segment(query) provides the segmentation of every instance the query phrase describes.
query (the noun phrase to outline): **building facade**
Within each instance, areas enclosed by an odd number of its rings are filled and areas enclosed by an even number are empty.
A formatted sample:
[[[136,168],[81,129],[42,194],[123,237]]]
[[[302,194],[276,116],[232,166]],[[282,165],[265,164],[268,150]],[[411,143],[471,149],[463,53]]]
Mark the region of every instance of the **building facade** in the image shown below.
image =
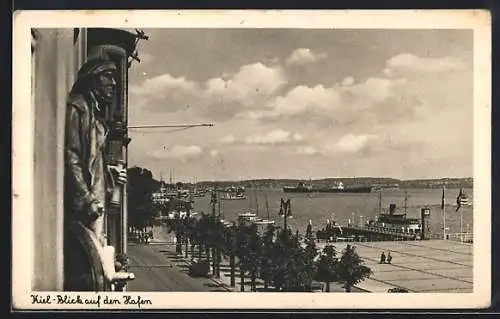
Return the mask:
[[[66,106],[66,101],[79,69],[87,59],[104,55],[115,61],[119,68],[118,93],[107,118],[111,124],[111,141],[108,145],[108,154],[113,162],[122,161],[126,163],[128,138],[127,133],[127,97],[128,69],[131,64],[131,57],[136,57],[135,52],[138,36],[125,30],[72,28],[74,29],[31,29],[31,107],[34,120],[34,134],[32,142],[34,149],[32,172],[35,180],[32,187],[33,207],[31,214],[32,223],[22,230],[34,233],[30,242],[32,254],[28,271],[31,278],[31,288],[35,291],[62,291],[64,287],[64,255],[65,251],[64,212],[64,141]],[[107,237],[110,245],[114,246],[118,254],[126,254],[126,235],[127,231],[126,208],[126,189],[122,189],[121,207],[108,208]]]

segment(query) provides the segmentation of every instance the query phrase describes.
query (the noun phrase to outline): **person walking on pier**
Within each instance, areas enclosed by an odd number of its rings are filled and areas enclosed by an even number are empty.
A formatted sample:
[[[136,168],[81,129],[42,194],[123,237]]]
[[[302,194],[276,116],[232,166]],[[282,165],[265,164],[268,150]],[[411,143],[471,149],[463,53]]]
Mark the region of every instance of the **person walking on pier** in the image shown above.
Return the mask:
[[[387,263],[390,264],[391,264],[392,258],[391,254],[389,253],[391,252],[388,252],[387,259]]]
[[[386,257],[384,252],[383,251],[380,257],[380,263],[382,264],[386,262]]]

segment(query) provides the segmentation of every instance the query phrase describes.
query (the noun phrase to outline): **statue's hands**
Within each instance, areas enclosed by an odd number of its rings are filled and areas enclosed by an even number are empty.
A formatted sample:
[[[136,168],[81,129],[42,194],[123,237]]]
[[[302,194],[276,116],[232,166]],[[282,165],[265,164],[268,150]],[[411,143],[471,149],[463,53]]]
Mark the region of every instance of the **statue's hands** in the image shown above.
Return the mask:
[[[126,184],[127,182],[127,170],[123,168],[117,166],[111,165],[109,165],[110,170],[114,173],[115,179],[117,183],[122,184]]]

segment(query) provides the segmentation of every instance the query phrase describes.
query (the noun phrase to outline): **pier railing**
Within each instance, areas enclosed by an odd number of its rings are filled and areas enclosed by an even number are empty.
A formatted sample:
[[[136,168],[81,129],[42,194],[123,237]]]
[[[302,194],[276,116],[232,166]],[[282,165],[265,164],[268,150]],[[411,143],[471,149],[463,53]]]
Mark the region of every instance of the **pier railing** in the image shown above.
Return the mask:
[[[474,234],[470,232],[465,232],[463,233],[447,233],[446,236],[446,240],[456,241],[460,242],[469,243],[473,243],[473,240]],[[430,239],[443,239],[443,235],[441,234],[433,234]]]
[[[413,232],[405,232],[401,230],[392,228],[377,226],[365,226],[361,227],[353,225],[346,227],[343,228],[348,229],[352,229],[360,231],[364,231],[371,232],[379,234],[390,235],[397,237],[407,238],[408,239],[414,239],[418,238],[418,234],[417,234]]]

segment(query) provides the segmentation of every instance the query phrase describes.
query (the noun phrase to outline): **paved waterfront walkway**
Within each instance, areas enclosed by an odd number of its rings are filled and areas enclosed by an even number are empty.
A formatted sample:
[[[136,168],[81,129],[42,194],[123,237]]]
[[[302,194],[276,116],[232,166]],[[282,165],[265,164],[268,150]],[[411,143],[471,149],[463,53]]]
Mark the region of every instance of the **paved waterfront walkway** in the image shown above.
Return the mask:
[[[150,244],[141,246],[149,246],[149,250],[163,256],[171,261],[167,264],[175,263],[176,267],[184,268],[184,272],[187,272],[187,269],[191,262],[191,257],[189,249],[188,252],[188,258],[184,258],[185,254],[179,255],[175,255],[175,243],[172,241],[157,241],[153,240]],[[230,267],[228,259],[222,259],[220,278],[209,278],[217,288],[217,291],[240,292],[241,284],[240,286],[241,279],[238,268],[236,269],[235,276],[235,286],[231,288],[230,281]],[[251,288],[251,279],[249,275],[245,273],[244,280],[244,292],[250,292]],[[330,292],[344,292],[344,290],[339,283],[330,283]],[[257,291],[263,291],[264,287],[263,281],[260,279],[256,279],[256,285]],[[353,288],[351,292],[365,292],[358,288]],[[140,275],[138,273],[136,281],[141,281]],[[195,249],[195,258],[197,258],[197,249]],[[204,281],[209,279],[200,278],[200,280]],[[181,288],[176,291],[183,291]],[[183,247],[183,253],[184,251],[184,245]]]
[[[349,243],[355,246],[358,253],[364,260],[366,265],[371,268],[374,274],[368,279],[358,284],[356,291],[381,292],[387,292],[388,289],[397,287],[406,289],[410,292],[453,292],[464,293],[473,291],[473,245],[449,240],[428,240],[426,241],[395,241],[373,242],[359,242]],[[240,291],[240,279],[237,271],[236,276],[236,287],[230,287],[230,270],[228,262],[224,260],[221,266],[221,278],[214,280],[228,291]],[[390,253],[393,259],[391,264],[379,264],[381,252]],[[333,243],[339,254],[348,243]],[[341,285],[331,283],[332,292],[343,292]],[[245,292],[250,290],[250,279],[245,277]],[[257,288],[263,288],[262,281],[258,280]],[[326,243],[317,243],[318,249],[324,247]],[[159,243],[155,244],[163,245],[168,243]],[[151,244],[155,245],[154,239]]]
[[[224,288],[207,278],[193,278],[188,275],[187,267],[183,259],[176,256],[174,250],[174,246],[169,245],[130,244],[128,248],[128,252],[130,259],[130,269],[136,276],[135,280],[131,281],[128,285],[128,291],[142,291],[146,292],[157,291],[189,291],[193,292],[198,291],[226,291]]]
[[[365,261],[366,265],[371,268],[374,273],[371,277],[357,286],[362,289],[373,292],[386,292],[390,288],[398,287],[406,289],[411,292],[455,292],[464,293],[473,291],[473,273],[472,269],[473,255],[473,245],[452,241],[434,240],[426,241],[367,242],[350,243],[355,246],[358,253]],[[391,264],[379,264],[381,252],[390,253],[393,259]],[[333,243],[340,253],[348,243]],[[326,244],[318,244],[320,248]]]

